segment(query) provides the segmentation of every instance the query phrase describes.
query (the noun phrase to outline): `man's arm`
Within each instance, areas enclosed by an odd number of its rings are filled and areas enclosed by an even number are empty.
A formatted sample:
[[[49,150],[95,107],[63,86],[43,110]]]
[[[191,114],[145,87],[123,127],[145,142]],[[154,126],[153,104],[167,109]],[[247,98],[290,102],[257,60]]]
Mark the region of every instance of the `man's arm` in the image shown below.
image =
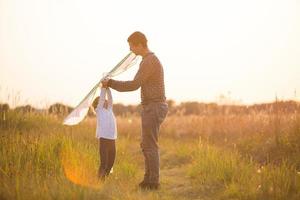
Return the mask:
[[[136,90],[147,80],[149,76],[153,73],[155,65],[145,63],[140,66],[140,67],[133,80],[129,81],[119,81],[111,79],[107,80],[106,82],[102,82],[103,86],[111,87],[112,88],[120,92],[132,91]]]

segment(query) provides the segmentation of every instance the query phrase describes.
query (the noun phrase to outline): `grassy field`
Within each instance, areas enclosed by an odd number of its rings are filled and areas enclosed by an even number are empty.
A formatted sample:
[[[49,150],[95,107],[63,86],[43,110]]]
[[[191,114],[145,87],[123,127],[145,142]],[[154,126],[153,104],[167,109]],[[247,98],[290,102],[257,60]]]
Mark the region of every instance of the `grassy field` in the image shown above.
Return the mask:
[[[286,199],[293,200],[300,199],[300,115],[296,113],[289,115],[270,115],[255,113],[244,115],[190,116],[169,116],[162,126],[160,134],[161,174],[161,189],[157,191],[142,191],[137,186],[143,176],[143,158],[139,147],[140,131],[140,121],[138,116],[121,117],[117,119],[119,136],[117,143],[117,155],[113,173],[104,183],[99,182],[96,177],[99,164],[98,143],[95,137],[95,118],[88,118],[78,126],[68,127],[61,125],[62,119],[56,116],[37,114],[24,114],[10,111],[0,118],[0,199],[131,199],[248,199],[277,200]]]

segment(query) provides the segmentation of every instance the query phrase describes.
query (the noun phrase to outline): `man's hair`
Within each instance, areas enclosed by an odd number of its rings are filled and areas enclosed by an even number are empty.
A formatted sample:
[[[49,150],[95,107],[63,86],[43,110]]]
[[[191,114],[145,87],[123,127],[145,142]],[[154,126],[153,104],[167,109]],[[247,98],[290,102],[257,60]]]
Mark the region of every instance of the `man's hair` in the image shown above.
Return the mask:
[[[96,97],[92,104],[92,106],[95,110],[96,109],[99,101],[99,97],[100,96]]]
[[[127,41],[135,45],[141,44],[143,47],[147,47],[147,40],[146,36],[142,33],[138,31],[137,31],[133,33],[129,36]]]

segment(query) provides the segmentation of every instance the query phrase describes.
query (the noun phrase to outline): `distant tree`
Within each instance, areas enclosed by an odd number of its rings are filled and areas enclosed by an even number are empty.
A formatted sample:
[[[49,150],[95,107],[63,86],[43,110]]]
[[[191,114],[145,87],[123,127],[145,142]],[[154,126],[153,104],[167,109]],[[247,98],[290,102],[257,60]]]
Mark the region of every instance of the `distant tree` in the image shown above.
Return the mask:
[[[113,107],[114,114],[118,116],[125,114],[127,111],[126,105],[125,107],[123,104],[117,103],[119,104],[114,104]]]
[[[175,101],[170,99],[171,100],[167,100],[168,108],[169,112],[168,110],[168,115],[171,115],[176,113],[176,108]]]
[[[19,106],[14,109],[14,111],[18,112],[27,113],[32,113],[37,111],[35,108],[30,105],[27,105],[23,106]]]
[[[6,103],[4,104],[0,104],[0,110],[1,114],[3,112],[8,112],[9,108],[10,109],[8,104]]]
[[[190,114],[198,115],[200,114],[200,110],[199,103],[197,102],[184,102],[186,103],[181,103],[181,107],[183,108],[185,116],[186,115],[192,115]]]
[[[114,114],[117,116],[124,116],[130,114],[136,114],[140,112],[141,108],[141,106],[139,105],[126,105],[128,106],[118,103],[116,104],[114,104],[113,107]]]
[[[49,114],[64,115],[68,114],[74,109],[71,107],[60,103],[56,103],[52,105],[51,105],[48,110],[48,112]]]
[[[2,120],[6,120],[6,117],[7,113],[9,110],[10,109],[8,104],[0,104],[0,118],[1,116],[0,121]]]

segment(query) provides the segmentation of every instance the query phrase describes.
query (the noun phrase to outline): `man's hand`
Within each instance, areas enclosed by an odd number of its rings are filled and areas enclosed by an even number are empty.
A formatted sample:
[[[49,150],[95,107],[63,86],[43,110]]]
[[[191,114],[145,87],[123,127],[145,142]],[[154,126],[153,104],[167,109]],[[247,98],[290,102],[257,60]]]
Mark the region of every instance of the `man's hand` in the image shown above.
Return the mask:
[[[100,83],[102,83],[102,87],[107,88],[108,87],[108,83],[109,79],[105,79]]]

